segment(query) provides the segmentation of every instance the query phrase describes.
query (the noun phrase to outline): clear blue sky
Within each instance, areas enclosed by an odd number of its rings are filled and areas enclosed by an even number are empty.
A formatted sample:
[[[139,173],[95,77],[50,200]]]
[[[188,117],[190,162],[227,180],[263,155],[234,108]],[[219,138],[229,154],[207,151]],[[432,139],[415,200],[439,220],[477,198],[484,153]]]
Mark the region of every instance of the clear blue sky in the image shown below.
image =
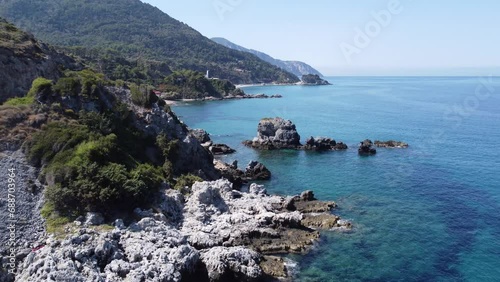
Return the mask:
[[[207,37],[223,37],[237,44],[264,52],[276,58],[290,60],[301,60],[317,68],[327,75],[500,75],[500,1],[494,0],[463,1],[453,0],[373,0],[367,1],[337,0],[319,0],[313,1],[283,0],[142,0],[159,8],[171,16],[191,26]],[[363,31],[370,30],[369,44],[360,40],[357,45],[354,38],[358,35],[356,28]],[[383,17],[377,22],[372,12],[384,11],[384,15],[390,15],[390,21]]]

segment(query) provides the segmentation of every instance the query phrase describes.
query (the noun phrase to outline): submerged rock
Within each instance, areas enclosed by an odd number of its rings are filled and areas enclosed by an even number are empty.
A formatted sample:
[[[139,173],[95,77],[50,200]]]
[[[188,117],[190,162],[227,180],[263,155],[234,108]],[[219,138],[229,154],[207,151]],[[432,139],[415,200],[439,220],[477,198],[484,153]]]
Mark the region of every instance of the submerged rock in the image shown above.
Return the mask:
[[[376,140],[374,143],[374,145],[378,147],[393,148],[408,148],[409,146],[408,144],[400,141],[395,141],[391,140],[387,141],[380,141]]]
[[[375,150],[377,149],[372,148],[373,144],[373,142],[372,141],[367,139],[366,141],[360,142],[360,146],[358,150],[358,154],[364,156],[366,156],[375,155],[377,151]]]

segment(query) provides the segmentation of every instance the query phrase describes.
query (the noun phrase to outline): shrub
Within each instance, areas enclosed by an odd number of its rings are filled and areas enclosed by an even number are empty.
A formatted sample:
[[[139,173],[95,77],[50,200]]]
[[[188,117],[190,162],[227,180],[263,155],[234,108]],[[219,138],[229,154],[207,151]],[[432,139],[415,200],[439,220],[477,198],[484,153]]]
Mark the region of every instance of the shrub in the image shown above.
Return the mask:
[[[157,138],[156,143],[162,152],[164,157],[168,160],[173,161],[175,161],[177,157],[177,152],[179,145],[179,141],[178,139],[168,140],[167,136],[163,134],[161,134],[157,136]]]
[[[58,122],[54,122],[43,127],[43,130],[33,135],[32,140],[27,143],[28,149],[28,157],[31,163],[37,166],[48,163],[54,159],[55,155],[66,150],[72,150],[76,145],[89,138],[90,133],[86,126],[74,125],[69,126],[63,123]]]
[[[132,102],[137,105],[142,107],[149,108],[151,107],[153,103],[157,102],[159,99],[152,91],[152,87],[151,87],[147,85],[141,85],[131,84],[130,86],[131,96]]]
[[[75,96],[79,94],[81,86],[80,81],[77,77],[64,77],[59,79],[55,85],[53,86],[53,90],[60,95],[65,96]]]
[[[203,179],[199,177],[192,174],[184,174],[177,179],[175,184],[174,189],[181,191],[183,194],[187,194],[191,193],[191,188],[194,183],[203,181]]]
[[[27,97],[21,97],[11,98],[4,102],[4,105],[12,106],[16,106],[29,105],[33,104],[35,100],[34,97],[30,97],[26,96]]]
[[[50,90],[52,86],[52,81],[44,78],[42,77],[38,77],[40,78],[36,78],[32,83],[32,86],[26,96],[34,98],[38,93],[48,90]]]

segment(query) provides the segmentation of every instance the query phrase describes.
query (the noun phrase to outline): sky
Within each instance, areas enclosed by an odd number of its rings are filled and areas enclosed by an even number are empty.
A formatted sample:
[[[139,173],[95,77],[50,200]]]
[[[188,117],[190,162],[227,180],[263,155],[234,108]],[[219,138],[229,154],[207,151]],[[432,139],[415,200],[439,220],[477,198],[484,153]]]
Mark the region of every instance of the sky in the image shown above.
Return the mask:
[[[336,0],[319,0],[313,1],[291,0],[141,0],[160,9],[174,18],[189,25],[207,37],[223,37],[239,45],[264,52],[278,59],[304,61],[327,75],[500,75],[500,1],[494,0],[465,1],[449,0],[372,0],[368,1]]]

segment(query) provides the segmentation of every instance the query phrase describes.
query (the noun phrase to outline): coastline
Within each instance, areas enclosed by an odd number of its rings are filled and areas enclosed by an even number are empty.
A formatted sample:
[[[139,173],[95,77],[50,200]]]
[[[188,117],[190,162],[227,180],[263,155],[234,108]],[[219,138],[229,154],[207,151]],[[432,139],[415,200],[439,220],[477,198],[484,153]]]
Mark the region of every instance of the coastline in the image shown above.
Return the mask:
[[[235,84],[236,88],[246,88],[250,87],[267,86],[287,86],[302,85],[302,82],[298,82],[296,83],[269,83],[251,84]]]
[[[228,96],[220,98],[214,97],[207,97],[199,99],[186,99],[170,100],[164,99],[165,103],[170,106],[174,106],[178,105],[179,102],[188,103],[186,102],[207,101],[215,101],[230,100],[251,99],[271,99],[282,98],[283,96],[279,94],[268,95],[266,94],[246,94],[242,96]]]
[[[272,86],[318,86],[333,85],[331,84],[320,84],[310,83],[306,83],[302,81],[298,81],[300,82],[292,83],[270,83],[250,84],[236,84],[235,86],[240,89],[252,87]]]

